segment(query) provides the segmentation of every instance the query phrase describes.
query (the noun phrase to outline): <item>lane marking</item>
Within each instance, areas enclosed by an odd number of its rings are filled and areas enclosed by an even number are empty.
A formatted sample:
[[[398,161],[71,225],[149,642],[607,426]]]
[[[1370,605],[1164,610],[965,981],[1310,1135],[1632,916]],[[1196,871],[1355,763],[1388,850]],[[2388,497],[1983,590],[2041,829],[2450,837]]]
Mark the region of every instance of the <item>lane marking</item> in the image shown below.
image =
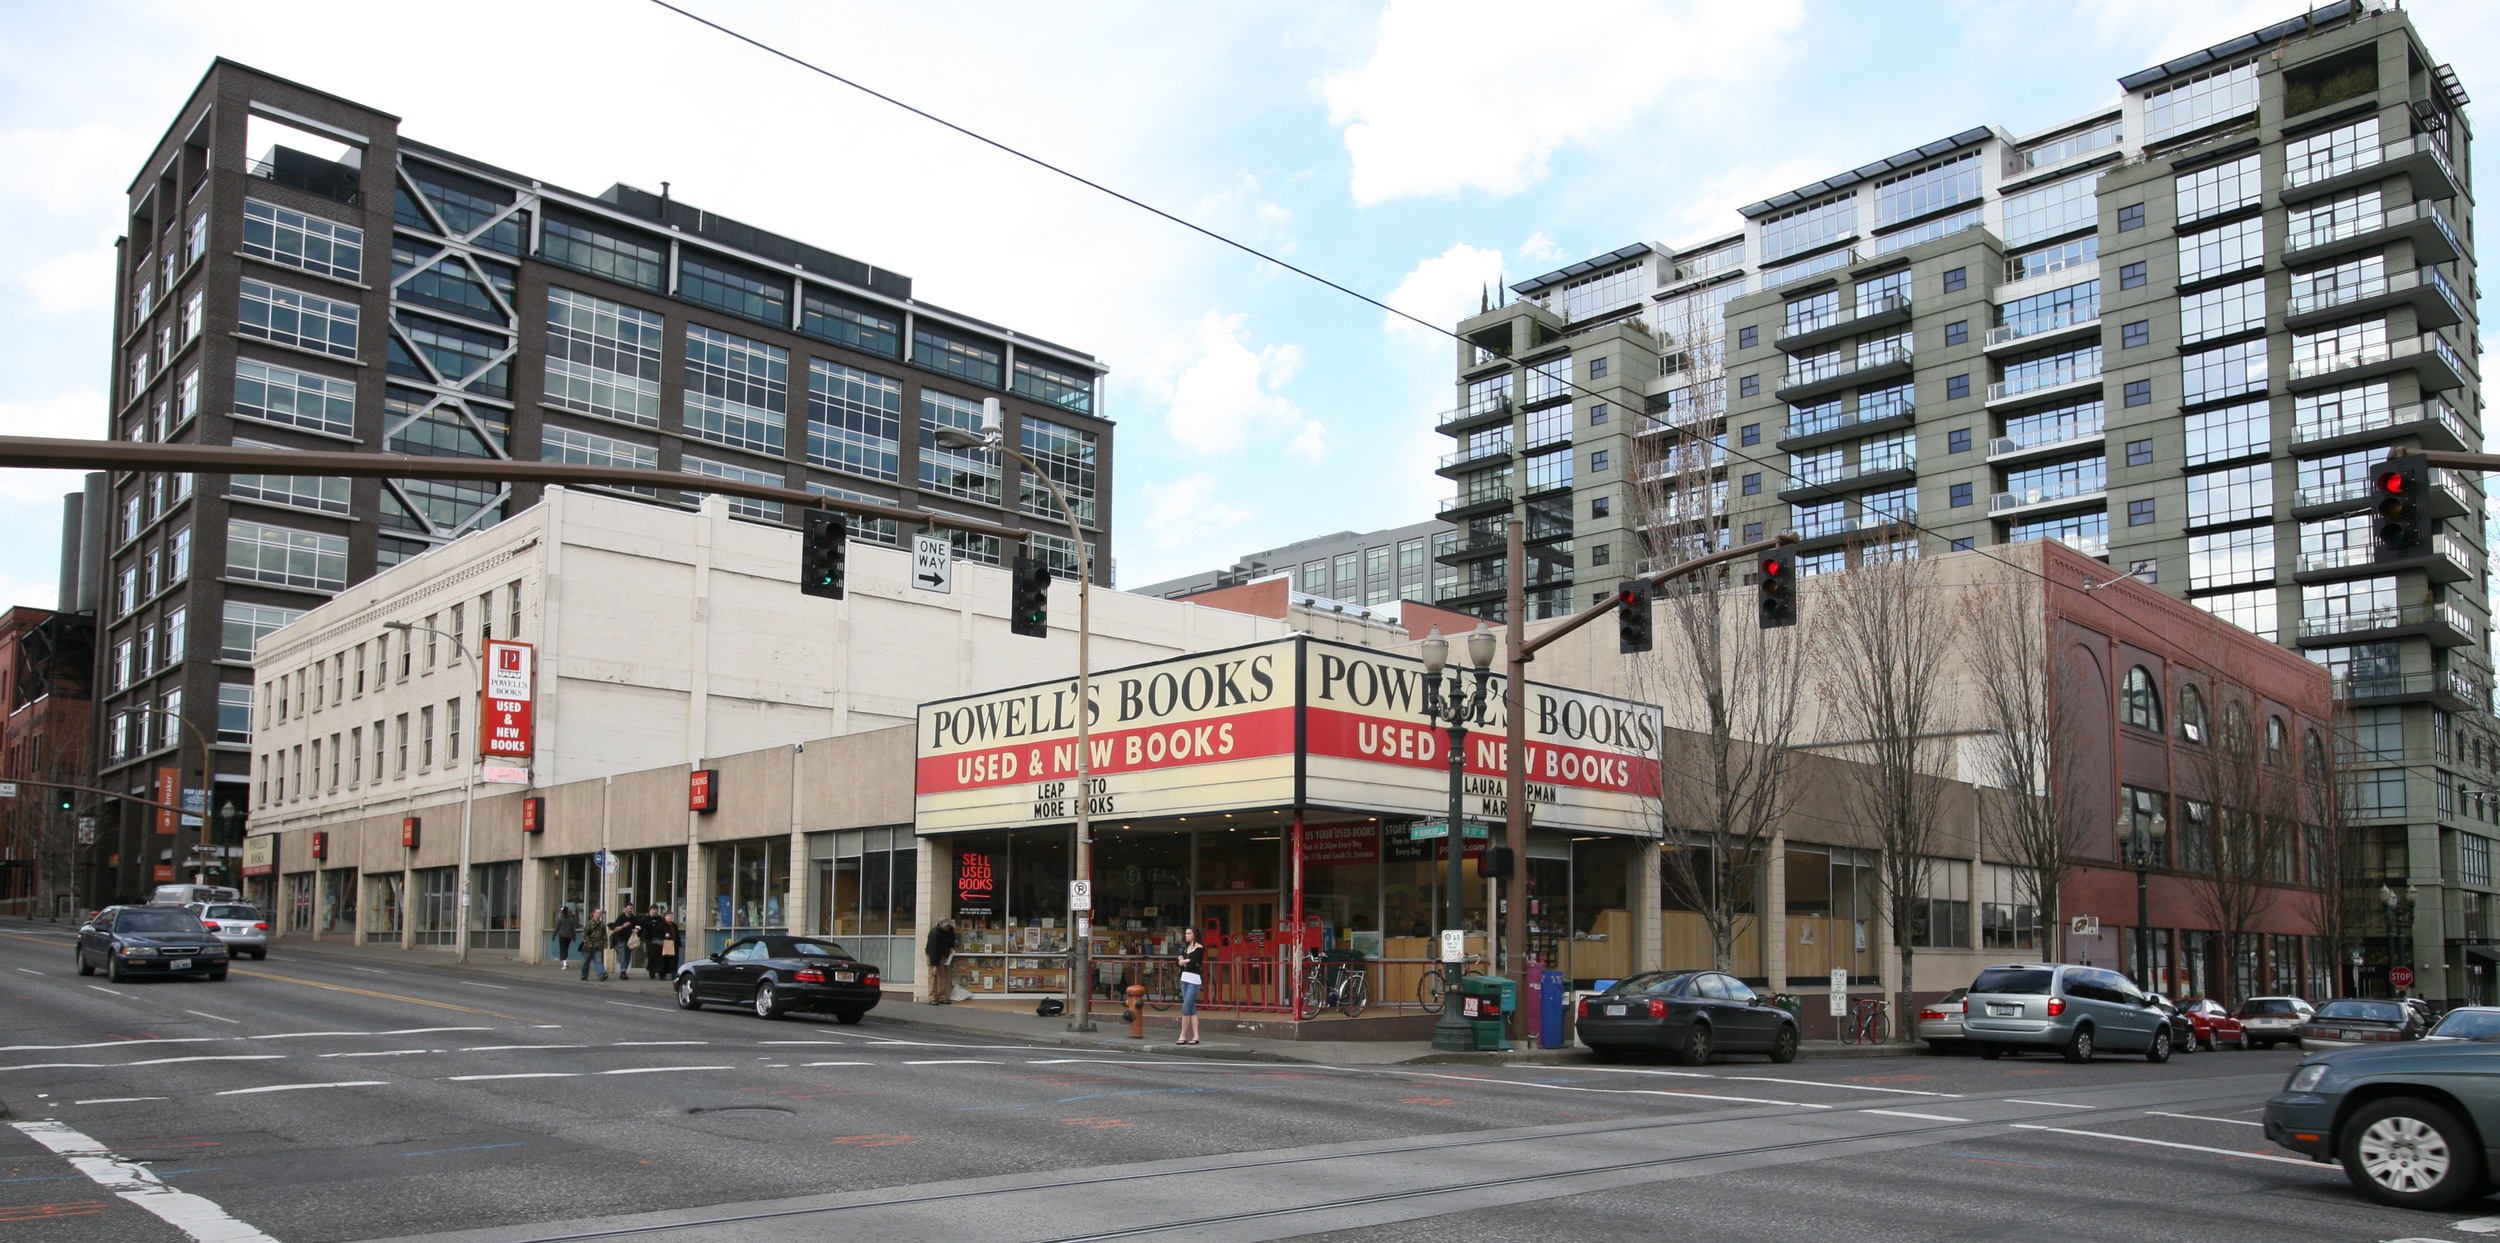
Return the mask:
[[[270,1054],[263,1055],[241,1054],[237,1055],[197,1055],[152,1059],[115,1063],[95,1063],[73,1062],[27,1064],[12,1066],[0,1066],[0,1071],[77,1068],[117,1068],[199,1062],[284,1060],[284,1055]]]
[[[127,996],[126,993],[99,985],[91,985],[85,986],[94,990],[116,996]]]
[[[902,1064],[909,1066],[955,1065],[998,1065],[996,1061],[977,1059],[931,1059],[927,1060],[906,1060]]]
[[[447,1077],[444,1081],[459,1082],[579,1077],[579,1072],[524,1072],[513,1073],[455,1076]]]
[[[2006,1098],[2006,1103],[2011,1103],[2080,1110],[2091,1110],[2097,1107],[2089,1105],[2063,1102],[2017,1098]]]
[[[2483,1234],[2500,1233],[2500,1216],[2488,1216],[2454,1223],[2453,1228],[2470,1233]]]
[[[13,1127],[67,1160],[72,1166],[109,1191],[182,1231],[197,1243],[278,1243],[272,1237],[227,1213],[222,1207],[200,1196],[172,1188],[141,1164],[118,1157],[97,1141],[61,1123],[47,1120],[12,1123]]]
[[[821,1040],[772,1040],[757,1043],[763,1047],[780,1046],[842,1046],[854,1043],[849,1041]]]
[[[671,1008],[665,1007],[620,1001],[610,1000],[606,1004],[630,1008],[636,1008],[666,1012]]]
[[[241,1025],[242,1021],[224,1017],[197,1010],[186,1010],[187,1013],[221,1022],[236,1025]]]
[[[405,1152],[398,1155],[409,1158],[429,1156],[460,1152],[501,1149],[523,1146],[518,1142],[499,1143],[474,1145],[436,1150]]]
[[[875,1064],[867,1061],[819,1061],[800,1064],[803,1067],[840,1067],[869,1066]]]
[[[226,1090],[213,1093],[218,1096],[273,1093],[289,1091],[374,1086],[388,1086],[388,1081],[342,1081],[276,1085]]]
[[[2017,1129],[2114,1140],[2122,1142],[2201,1152],[2234,1158],[2270,1161],[2316,1168],[2319,1164],[2302,1158],[2244,1151],[2095,1131],[2028,1124],[2008,1124]]]
[[[33,969],[20,967],[15,970],[32,975],[44,975],[48,973]]]
[[[322,1059],[376,1057],[421,1054],[439,1051],[424,1049],[396,1049],[394,1050],[363,1051],[326,1053],[318,1055]]]
[[[1768,1105],[1815,1110],[1832,1110],[1838,1108],[1832,1105],[1767,1098],[1758,1098],[1658,1088],[1602,1088],[1530,1081],[1500,1079],[1487,1076],[1427,1073],[1419,1073],[1407,1077],[1445,1079],[1485,1086],[1513,1086],[1565,1092],[1647,1095],[1677,1099],[1706,1100],[1734,1103]],[[1248,1066],[1259,1064],[1243,1063],[1238,1065]]]
[[[484,1026],[435,1026],[394,1029],[373,1033],[375,1035],[399,1035],[491,1031],[496,1029]]]
[[[1919,1120],[1959,1123],[1971,1122],[1971,1119],[1922,1113],[1881,1109],[1865,1109],[1854,1112],[1866,1114],[1905,1118]]]
[[[1702,1072],[1591,1066],[1579,1069],[1601,1073],[1625,1074],[1740,1082],[1757,1082],[1892,1094],[1945,1098],[1958,1098],[1963,1094],[1946,1092],[1905,1089],[1860,1084],[1818,1081],[1779,1077],[1713,1074]]]
[[[464,979],[455,981],[469,986],[490,989],[498,991],[513,991],[510,986],[506,986]]]
[[[357,966],[351,966],[349,969],[365,973],[389,975],[393,973],[386,970]]]
[[[136,1096],[134,1097],[98,1098],[79,1100],[72,1102],[79,1105],[95,1105],[117,1103],[150,1102],[167,1100],[172,1098],[156,1096]]]
[[[657,1040],[655,1041],[620,1041],[610,1042],[610,1047],[678,1046],[696,1046],[707,1045],[712,1042],[699,1040]]]
[[[2262,1121],[2221,1118],[2210,1116],[2147,1110],[2146,1115],[2197,1120],[2247,1126],[2263,1127]]]
[[[457,1052],[535,1050],[584,1049],[595,1046],[580,1044],[512,1044],[508,1045],[476,1046],[460,1047]]]
[[[22,1045],[0,1046],[0,1052],[63,1051],[97,1048],[124,1047],[136,1045],[202,1043],[220,1042],[229,1038],[204,1037],[142,1040],[124,1039],[72,1044],[46,1045]]]
[[[272,1040],[317,1037],[360,1037],[374,1035],[378,1033],[359,1031],[309,1031],[307,1032],[292,1032],[258,1035],[247,1038],[254,1040]]]
[[[464,1013],[484,1015],[515,1022],[525,1021],[515,1016],[448,1003],[343,985],[333,984],[239,968],[229,968],[234,974],[308,987]]]
[[[604,1075],[617,1075],[703,1071],[721,1071],[738,1069],[735,1067],[722,1065],[717,1066],[649,1067],[616,1069],[598,1072]]]

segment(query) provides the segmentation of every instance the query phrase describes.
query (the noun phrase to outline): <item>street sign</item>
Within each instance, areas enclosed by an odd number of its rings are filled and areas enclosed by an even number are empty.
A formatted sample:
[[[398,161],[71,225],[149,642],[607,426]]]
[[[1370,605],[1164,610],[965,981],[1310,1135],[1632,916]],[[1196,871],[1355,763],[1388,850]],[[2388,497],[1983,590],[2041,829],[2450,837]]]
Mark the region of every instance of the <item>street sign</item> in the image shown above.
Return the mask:
[[[1447,837],[1447,822],[1428,822],[1412,825],[1409,830],[1409,838],[1413,841],[1441,840]],[[1466,822],[1463,829],[1464,837],[1472,839],[1489,839],[1490,825],[1480,822]]]
[[[2389,972],[2390,983],[2398,990],[2410,989],[2413,985],[2415,977],[2413,971],[2409,966],[2397,965]]]
[[[76,824],[77,845],[94,845],[96,838],[96,818],[92,816],[80,816]]]
[[[942,535],[916,534],[913,546],[914,559],[912,585],[916,588],[942,594],[951,594],[952,570],[952,547],[950,538]]]
[[[2070,935],[2081,937],[2097,937],[2100,933],[2100,923],[2097,916],[2089,915],[2074,916],[2070,922]]]
[[[1848,972],[1844,969],[1834,969],[1829,972],[1829,1013],[1835,1017],[1843,1017],[1846,1013]]]
[[[617,859],[609,852],[603,849],[595,852],[592,857],[593,864],[604,872],[614,872],[617,868]]]
[[[0,782],[0,798],[13,799],[17,797],[17,783],[11,782]]]
[[[1091,881],[1079,879],[1071,881],[1069,885],[1069,898],[1068,907],[1071,912],[1091,911]]]
[[[1465,956],[1464,944],[1465,934],[1463,930],[1450,929],[1440,932],[1440,958],[1443,963],[1454,964],[1462,962]]]

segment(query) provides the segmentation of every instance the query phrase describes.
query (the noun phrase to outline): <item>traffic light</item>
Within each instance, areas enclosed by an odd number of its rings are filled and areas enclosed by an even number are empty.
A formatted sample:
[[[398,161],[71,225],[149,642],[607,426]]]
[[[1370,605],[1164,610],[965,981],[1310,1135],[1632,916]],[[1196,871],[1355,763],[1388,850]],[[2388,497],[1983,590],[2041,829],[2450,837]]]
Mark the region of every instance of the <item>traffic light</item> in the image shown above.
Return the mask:
[[[2382,562],[2408,559],[2427,553],[2437,524],[2429,504],[2431,473],[2427,459],[2417,454],[2397,457],[2374,468],[2372,478],[2377,517],[2374,560]]]
[[[1616,590],[1619,633],[1619,652],[1629,654],[1646,652],[1652,649],[1652,585],[1645,579],[1637,578],[1620,582]]]
[[[847,548],[847,519],[842,513],[812,508],[804,514],[800,586],[804,595],[835,599],[844,598]]]
[[[1011,630],[1014,634],[1035,637],[1048,637],[1048,601],[1051,576],[1047,566],[1038,559],[1018,554],[1012,561],[1011,610]]]
[[[56,806],[60,811],[69,812],[74,810],[74,792],[64,787],[56,792]]]
[[[1760,626],[1764,629],[1796,625],[1797,620],[1797,603],[1793,581],[1794,565],[1786,555],[1774,553],[1761,558],[1758,567],[1757,584]]]

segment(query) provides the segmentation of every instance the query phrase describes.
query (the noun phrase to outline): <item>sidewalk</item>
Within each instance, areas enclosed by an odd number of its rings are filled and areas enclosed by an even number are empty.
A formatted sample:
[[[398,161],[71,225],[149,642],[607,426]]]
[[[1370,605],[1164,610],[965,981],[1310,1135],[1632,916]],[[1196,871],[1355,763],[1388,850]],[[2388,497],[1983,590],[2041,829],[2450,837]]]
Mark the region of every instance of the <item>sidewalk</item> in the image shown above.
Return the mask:
[[[1144,1039],[1129,1038],[1122,1010],[1116,1005],[1094,1010],[1095,1033],[1070,1032],[1067,1016],[1041,1018],[1028,1003],[961,1003],[938,1008],[891,993],[863,1022],[862,1028],[891,1038],[966,1037],[1088,1050],[1223,1060],[1363,1066],[1410,1065],[1593,1065],[1591,1052],[1578,1046],[1549,1050],[1523,1047],[1507,1053],[1435,1052],[1423,1041],[1343,1041],[1278,1039],[1210,1030],[1203,1044],[1174,1046],[1175,1014],[1149,1013]],[[286,938],[272,945],[268,966],[282,966],[289,959],[317,959],[390,967],[411,972],[438,970],[527,980],[578,979],[578,956],[560,970],[552,963],[521,965],[511,951],[472,950],[467,966],[454,963],[449,951]],[[638,969],[630,980],[616,977],[610,955],[610,979],[577,985],[605,996],[674,1005],[668,981],[647,979]],[[1907,1056],[1925,1051],[1921,1045],[1846,1046],[1833,1041],[1805,1041],[1798,1052],[1800,1060]],[[0,927],[65,937],[74,934],[75,924],[6,918]],[[1739,1065],[1758,1060],[1740,1055]]]

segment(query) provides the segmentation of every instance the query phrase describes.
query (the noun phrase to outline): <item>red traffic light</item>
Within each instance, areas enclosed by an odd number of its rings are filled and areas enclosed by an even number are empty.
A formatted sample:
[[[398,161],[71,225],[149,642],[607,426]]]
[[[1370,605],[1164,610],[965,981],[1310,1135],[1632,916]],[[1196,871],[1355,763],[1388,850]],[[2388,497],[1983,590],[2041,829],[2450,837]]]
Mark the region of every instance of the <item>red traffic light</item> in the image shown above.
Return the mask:
[[[1760,567],[1762,573],[1775,576],[1781,573],[1781,565],[1777,558],[1762,560]]]
[[[2402,494],[2406,487],[2406,477],[2401,471],[2389,471],[2381,474],[2377,481],[2377,486],[2381,491],[2392,494]]]

